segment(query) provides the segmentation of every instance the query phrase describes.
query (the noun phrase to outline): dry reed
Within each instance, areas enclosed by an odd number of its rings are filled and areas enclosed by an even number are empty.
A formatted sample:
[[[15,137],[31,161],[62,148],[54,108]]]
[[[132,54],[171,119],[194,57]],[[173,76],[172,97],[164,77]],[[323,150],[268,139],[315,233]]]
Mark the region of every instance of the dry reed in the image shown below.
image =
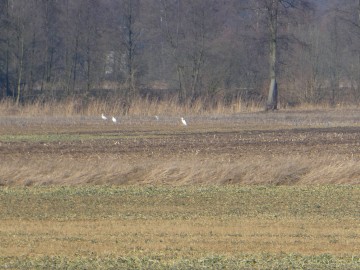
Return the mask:
[[[65,100],[57,101],[53,100],[43,101],[39,100],[18,105],[11,99],[0,100],[0,116],[73,116],[92,116],[104,113],[111,115],[146,116],[161,115],[166,115],[170,116],[179,115],[226,115],[244,112],[258,112],[264,110],[264,103],[255,101],[244,101],[240,99],[235,99],[229,104],[222,99],[209,101],[202,99],[198,99],[192,102],[179,103],[177,98],[173,97],[166,100],[153,100],[146,98],[136,98],[130,105],[129,109],[125,111],[123,98],[114,98],[106,100],[102,99],[90,99],[90,100],[75,98],[69,98]],[[302,103],[294,107],[288,108],[279,104],[280,109],[289,109],[293,111],[336,110],[357,109],[359,106],[344,104],[337,104],[333,106],[327,103],[315,104]]]
[[[11,100],[2,100],[0,103],[0,115],[5,116],[41,116],[45,115],[50,116],[75,116],[79,115],[90,116],[97,115],[104,113],[111,115],[122,115],[126,114],[130,116],[177,115],[181,114],[194,115],[221,114],[230,114],[242,112],[252,112],[261,111],[263,108],[260,103],[252,102],[243,102],[240,98],[227,105],[222,99],[210,105],[206,102],[200,99],[193,102],[186,102],[182,104],[175,98],[164,100],[152,100],[145,98],[137,98],[131,103],[129,109],[125,111],[124,104],[124,100],[120,98],[115,98],[107,100],[96,99],[84,101],[80,99],[70,98],[62,101],[36,101],[18,105]]]
[[[288,156],[272,158],[266,157],[250,157],[229,161],[225,156],[207,157],[199,157],[189,155],[185,157],[174,157],[169,159],[140,157],[126,158],[119,156],[96,156],[79,159],[69,157],[55,156],[51,158],[35,156],[34,158],[26,159],[19,157],[5,160],[0,165],[0,185],[64,185],[99,184],[132,185],[171,185],[176,186],[196,184],[263,184],[286,185],[349,184],[360,184],[360,169],[356,160],[344,161],[342,156],[324,157],[310,160],[307,156]]]

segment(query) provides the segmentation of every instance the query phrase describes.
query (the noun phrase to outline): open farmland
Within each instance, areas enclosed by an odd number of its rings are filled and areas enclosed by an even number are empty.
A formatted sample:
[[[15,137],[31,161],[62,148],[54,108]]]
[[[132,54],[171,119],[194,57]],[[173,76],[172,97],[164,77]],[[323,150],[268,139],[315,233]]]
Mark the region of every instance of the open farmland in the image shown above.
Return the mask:
[[[360,169],[358,165],[360,157],[360,110],[320,112],[247,113],[230,116],[200,116],[186,117],[189,127],[180,126],[180,118],[160,116],[159,122],[152,117],[122,117],[117,125],[103,121],[98,117],[0,117],[0,244],[0,268],[37,269],[61,268],[74,269],[140,269],[198,269],[217,268],[232,269],[294,268],[317,269],[358,269],[360,265],[360,187]]]
[[[120,118],[118,124],[103,121],[98,117],[0,117],[0,184],[7,186],[15,185],[92,184],[168,184],[173,185],[196,184],[222,184],[229,183],[254,184],[358,184],[360,173],[358,162],[360,158],[360,111],[350,111],[254,113],[214,117],[210,116],[188,117],[189,127],[180,126],[180,118],[160,116],[159,122],[152,117],[134,117]]]

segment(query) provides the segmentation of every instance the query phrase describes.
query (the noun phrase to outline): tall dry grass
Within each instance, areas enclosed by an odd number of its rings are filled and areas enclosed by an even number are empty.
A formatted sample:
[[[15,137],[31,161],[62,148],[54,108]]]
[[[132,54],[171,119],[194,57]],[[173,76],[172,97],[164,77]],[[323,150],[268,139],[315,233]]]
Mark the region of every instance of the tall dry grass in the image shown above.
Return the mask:
[[[15,157],[4,160],[0,165],[0,185],[4,186],[59,185],[107,184],[116,185],[163,185],[180,186],[196,184],[204,185],[211,184],[221,185],[226,184],[233,184],[256,185],[262,184],[283,185],[354,184],[359,184],[360,170],[357,160],[349,160],[345,161],[343,156],[335,155],[312,159],[305,155],[295,156],[286,156],[270,158],[265,156],[250,156],[230,161],[224,156],[214,156],[198,157],[194,154],[185,157],[161,158],[131,157],[123,158],[119,156],[105,156],[95,155],[91,157],[83,158],[64,157],[60,155],[51,158],[38,156],[29,158]]]
[[[244,112],[258,112],[264,110],[264,103],[257,101],[244,101],[241,99],[235,99],[229,103],[221,99],[208,101],[200,98],[194,101],[188,101],[184,103],[179,103],[177,97],[170,98],[166,100],[154,100],[146,98],[138,98],[133,101],[128,109],[125,109],[124,103],[124,99],[115,97],[107,100],[101,99],[84,100],[77,98],[69,98],[61,101],[51,100],[45,101],[39,100],[22,104],[16,104],[12,99],[5,99],[0,101],[0,116],[81,116],[92,116],[104,113],[111,115],[117,115],[142,116],[165,115],[171,116],[180,115],[226,115]],[[332,110],[355,109],[359,106],[340,103],[333,106],[327,103],[317,104],[300,104],[294,107],[287,107],[280,103],[278,108],[282,109],[295,111]]]
[[[245,102],[239,99],[235,100],[227,105],[224,100],[219,100],[211,104],[201,99],[191,102],[190,101],[180,104],[176,98],[161,101],[144,98],[137,98],[131,103],[128,111],[124,106],[124,100],[120,98],[115,98],[107,100],[95,99],[85,101],[80,99],[72,98],[60,101],[36,101],[18,105],[13,101],[9,99],[0,101],[0,115],[5,116],[41,116],[45,115],[50,116],[74,116],[79,115],[90,116],[97,115],[104,113],[111,115],[122,115],[126,114],[130,116],[177,115],[181,114],[194,115],[219,114],[230,114],[242,112],[254,112],[263,110],[262,104],[255,102]]]

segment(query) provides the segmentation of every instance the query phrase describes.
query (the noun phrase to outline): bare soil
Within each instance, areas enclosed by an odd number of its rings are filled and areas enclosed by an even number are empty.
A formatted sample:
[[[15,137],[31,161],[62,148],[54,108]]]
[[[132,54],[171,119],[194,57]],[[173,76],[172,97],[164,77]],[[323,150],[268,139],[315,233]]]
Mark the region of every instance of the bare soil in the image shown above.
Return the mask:
[[[346,157],[360,157],[360,127],[311,128],[293,129],[255,130],[243,130],[235,129],[227,131],[180,131],[170,134],[159,132],[141,134],[115,130],[95,131],[90,130],[84,133],[104,138],[100,138],[69,141],[23,141],[1,142],[0,152],[3,157],[10,155],[56,155],[61,154],[76,157],[82,157],[96,154],[103,155],[131,155],[138,154],[152,156],[169,156],[185,154],[196,152],[207,155],[220,155],[225,154],[235,158],[241,156],[270,154],[275,155],[286,155],[293,152],[304,153],[310,156],[322,154],[340,154]],[[84,134],[82,130],[79,134]],[[113,138],[106,138],[108,136]]]

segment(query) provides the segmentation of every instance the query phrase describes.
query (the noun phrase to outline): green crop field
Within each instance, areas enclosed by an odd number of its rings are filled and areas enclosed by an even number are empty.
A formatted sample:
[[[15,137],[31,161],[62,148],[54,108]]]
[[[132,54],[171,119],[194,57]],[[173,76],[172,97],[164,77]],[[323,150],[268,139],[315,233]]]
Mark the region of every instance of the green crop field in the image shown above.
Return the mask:
[[[0,192],[0,255],[0,263],[3,269],[143,269],[270,269],[287,269],[291,268],[312,269],[358,269],[360,265],[360,206],[360,188],[351,186],[280,187],[270,186],[203,186],[181,187],[60,187],[2,188]]]

